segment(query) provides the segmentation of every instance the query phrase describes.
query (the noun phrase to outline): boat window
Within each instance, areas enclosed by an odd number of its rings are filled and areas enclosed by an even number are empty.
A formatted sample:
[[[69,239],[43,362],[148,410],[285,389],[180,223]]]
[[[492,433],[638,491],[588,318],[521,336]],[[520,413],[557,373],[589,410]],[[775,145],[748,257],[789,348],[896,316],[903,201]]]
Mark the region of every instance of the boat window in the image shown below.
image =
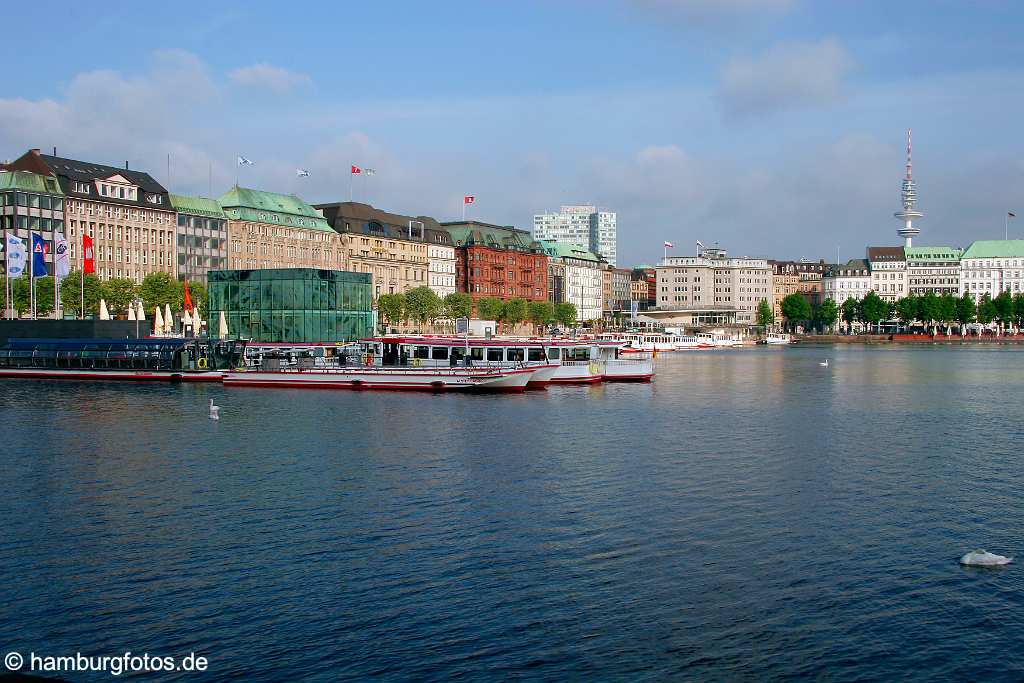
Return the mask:
[[[560,357],[560,348],[556,347],[552,347],[547,350],[549,360],[558,360]]]
[[[522,362],[525,358],[525,350],[519,346],[514,348],[507,348],[507,360],[511,361]]]
[[[527,352],[527,359],[530,361],[543,362],[545,358],[544,352],[542,348],[529,348]]]
[[[413,358],[418,359],[429,359],[429,347],[425,346],[415,346],[413,352]]]
[[[490,362],[497,362],[503,360],[503,348],[487,348],[487,360]]]
[[[431,358],[435,360],[448,360],[449,351],[447,347],[432,347],[431,352]]]
[[[484,349],[481,347],[472,347],[470,350],[470,360],[483,360],[484,354]]]

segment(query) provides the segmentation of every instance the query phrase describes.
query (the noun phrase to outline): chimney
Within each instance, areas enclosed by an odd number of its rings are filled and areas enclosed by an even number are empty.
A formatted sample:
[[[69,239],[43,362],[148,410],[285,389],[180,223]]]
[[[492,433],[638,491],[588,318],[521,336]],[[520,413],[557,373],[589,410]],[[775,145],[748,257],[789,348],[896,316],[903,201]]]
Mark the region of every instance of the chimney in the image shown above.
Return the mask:
[[[128,170],[128,160],[126,160],[125,163],[125,170]]]
[[[30,149],[30,153],[36,156],[40,155],[40,149],[38,148],[32,148],[34,149]]]
[[[53,156],[57,157],[57,149],[54,145],[53,150]]]

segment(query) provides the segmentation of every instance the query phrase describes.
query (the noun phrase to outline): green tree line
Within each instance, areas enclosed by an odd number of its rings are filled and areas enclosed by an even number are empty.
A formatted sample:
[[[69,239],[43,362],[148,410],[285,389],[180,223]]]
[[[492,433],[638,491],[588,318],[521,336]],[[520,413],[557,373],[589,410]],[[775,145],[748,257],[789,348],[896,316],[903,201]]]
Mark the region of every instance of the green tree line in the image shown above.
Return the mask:
[[[389,325],[412,321],[421,324],[432,324],[438,319],[456,319],[462,317],[471,317],[474,311],[480,319],[497,321],[512,327],[527,321],[539,328],[556,322],[567,328],[576,325],[577,309],[572,303],[552,304],[548,302],[529,302],[520,298],[504,300],[493,297],[485,297],[475,300],[468,293],[454,293],[440,298],[431,288],[423,286],[404,293],[382,294],[378,299],[378,312],[382,322]]]
[[[977,303],[971,295],[966,293],[959,297],[949,294],[938,295],[931,292],[919,296],[911,295],[892,302],[886,302],[874,292],[870,292],[862,299],[846,299],[841,310],[842,319],[849,325],[858,322],[877,327],[883,320],[897,320],[906,328],[917,321],[927,329],[937,330],[942,325],[948,330],[954,323],[962,326],[975,322],[986,324],[995,322],[1005,326],[1024,327],[1024,293],[1012,294],[1008,291],[1003,291],[993,298],[986,292]]]
[[[131,302],[141,299],[148,316],[152,316],[154,307],[169,305],[173,311],[182,311],[184,307],[184,284],[166,273],[153,273],[146,276],[138,286],[130,279],[118,278],[102,281],[95,274],[85,274],[84,279],[84,302],[86,315],[98,316],[101,298],[106,302],[108,311],[112,317],[124,317]],[[64,315],[79,316],[82,303],[83,290],[82,273],[77,269],[61,280],[59,294]],[[35,284],[37,316],[52,315],[54,308],[54,282],[52,276],[36,278]],[[12,302],[19,315],[28,312],[31,308],[30,278],[23,276],[12,281]],[[203,283],[189,281],[190,301],[200,309],[200,314],[205,316],[207,305],[207,289]]]

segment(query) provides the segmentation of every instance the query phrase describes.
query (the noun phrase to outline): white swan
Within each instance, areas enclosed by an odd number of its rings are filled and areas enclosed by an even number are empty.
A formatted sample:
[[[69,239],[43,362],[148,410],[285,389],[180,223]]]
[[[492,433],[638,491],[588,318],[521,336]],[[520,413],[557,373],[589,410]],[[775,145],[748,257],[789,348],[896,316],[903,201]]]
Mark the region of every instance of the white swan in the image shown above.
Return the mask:
[[[964,555],[960,560],[960,564],[972,566],[1000,566],[1008,564],[1012,562],[1013,558],[990,553],[984,550],[974,550]]]
[[[819,366],[826,367],[830,366],[829,365],[829,361],[830,360],[826,359],[822,362],[819,362]]]
[[[214,405],[214,401],[211,397],[209,404],[209,418],[215,421],[219,421],[219,406]]]

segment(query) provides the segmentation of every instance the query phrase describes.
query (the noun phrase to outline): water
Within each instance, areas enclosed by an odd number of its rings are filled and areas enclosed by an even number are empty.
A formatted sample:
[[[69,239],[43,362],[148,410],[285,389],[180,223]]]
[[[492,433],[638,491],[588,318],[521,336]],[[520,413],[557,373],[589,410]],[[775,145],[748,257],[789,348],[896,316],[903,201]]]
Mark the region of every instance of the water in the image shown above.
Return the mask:
[[[660,355],[655,384],[556,388],[526,395],[468,396],[7,381],[0,385],[0,463],[0,649],[53,655],[202,654],[211,661],[206,676],[178,672],[158,680],[482,680],[486,679],[727,680],[814,678],[825,680],[1020,680],[1024,673],[1024,565],[986,570],[958,567],[957,558],[974,548],[1024,557],[1020,454],[1024,353],[1015,349],[806,347]],[[206,419],[209,397],[222,406],[220,423]],[[71,680],[111,680],[108,674],[73,674]]]

